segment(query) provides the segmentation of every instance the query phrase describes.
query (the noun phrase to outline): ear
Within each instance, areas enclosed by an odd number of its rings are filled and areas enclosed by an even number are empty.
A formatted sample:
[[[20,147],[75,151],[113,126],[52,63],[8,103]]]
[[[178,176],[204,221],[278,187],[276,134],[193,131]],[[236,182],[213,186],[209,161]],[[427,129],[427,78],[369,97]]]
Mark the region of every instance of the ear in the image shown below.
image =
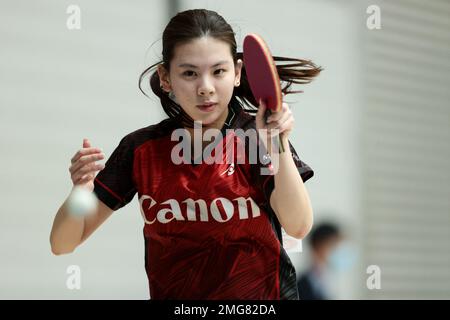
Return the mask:
[[[170,83],[170,78],[169,74],[165,68],[164,68],[161,63],[160,66],[159,64],[157,70],[160,80],[160,85],[165,92],[170,92],[172,89]]]
[[[241,73],[242,68],[243,64],[243,61],[240,59],[238,59],[235,66],[235,86],[236,84],[236,83],[240,83]]]

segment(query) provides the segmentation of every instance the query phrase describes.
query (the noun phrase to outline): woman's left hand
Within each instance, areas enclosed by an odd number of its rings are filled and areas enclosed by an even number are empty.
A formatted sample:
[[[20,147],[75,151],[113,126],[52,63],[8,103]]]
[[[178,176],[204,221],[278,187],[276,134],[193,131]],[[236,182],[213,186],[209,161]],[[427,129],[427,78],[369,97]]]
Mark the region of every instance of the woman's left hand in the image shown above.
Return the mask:
[[[270,129],[278,129],[280,136],[283,140],[287,139],[294,126],[294,119],[292,111],[290,109],[288,104],[284,102],[282,104],[282,109],[276,112],[272,112],[267,118],[267,123],[265,118],[266,106],[264,102],[260,100],[260,104],[256,116],[256,128],[259,133],[259,129],[267,129],[269,135],[273,136],[275,134],[270,132]]]

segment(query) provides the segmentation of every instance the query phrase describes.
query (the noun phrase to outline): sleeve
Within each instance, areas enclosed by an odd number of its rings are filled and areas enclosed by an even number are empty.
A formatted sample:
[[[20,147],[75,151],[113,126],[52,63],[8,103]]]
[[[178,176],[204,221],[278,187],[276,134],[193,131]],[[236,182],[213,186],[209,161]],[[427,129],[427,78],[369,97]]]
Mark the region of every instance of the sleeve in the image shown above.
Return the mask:
[[[260,163],[258,160],[258,164],[252,166],[252,171],[253,179],[261,189],[268,205],[270,204],[270,196],[274,188],[274,175],[269,174],[265,175],[260,172],[265,169],[267,170],[271,165],[270,159],[267,158],[265,163]],[[289,140],[289,146],[294,162],[301,177],[304,183],[308,180],[313,177],[314,173],[313,169],[307,164],[300,159],[296,151],[292,145]]]
[[[115,211],[129,203],[133,198],[136,193],[136,188],[133,177],[134,148],[130,138],[127,136],[122,139],[105,164],[105,168],[99,172],[94,181],[94,192],[99,200],[106,204],[110,208]]]

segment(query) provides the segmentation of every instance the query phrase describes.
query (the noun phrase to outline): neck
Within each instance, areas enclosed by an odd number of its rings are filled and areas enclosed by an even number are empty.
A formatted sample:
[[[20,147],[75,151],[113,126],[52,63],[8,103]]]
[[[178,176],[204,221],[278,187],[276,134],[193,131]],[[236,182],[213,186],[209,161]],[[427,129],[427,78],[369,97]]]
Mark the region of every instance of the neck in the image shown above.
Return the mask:
[[[193,160],[196,156],[194,153],[194,139],[201,139],[202,141],[202,152],[206,146],[210,143],[212,142],[208,141],[203,141],[203,139],[202,138],[205,130],[213,128],[220,130],[222,129],[227,118],[228,117],[229,109],[227,108],[219,118],[215,121],[214,122],[207,125],[202,125],[200,134],[200,136],[198,131],[195,135],[194,132],[194,128],[185,127],[188,131],[190,135],[191,139],[191,160]]]
[[[201,129],[202,136],[205,130],[213,128],[220,130],[222,129],[224,125],[229,113],[229,109],[227,107],[226,109],[220,117],[213,122],[209,124],[206,125],[202,124]],[[192,138],[194,133],[194,128],[185,127],[189,132],[191,136]]]

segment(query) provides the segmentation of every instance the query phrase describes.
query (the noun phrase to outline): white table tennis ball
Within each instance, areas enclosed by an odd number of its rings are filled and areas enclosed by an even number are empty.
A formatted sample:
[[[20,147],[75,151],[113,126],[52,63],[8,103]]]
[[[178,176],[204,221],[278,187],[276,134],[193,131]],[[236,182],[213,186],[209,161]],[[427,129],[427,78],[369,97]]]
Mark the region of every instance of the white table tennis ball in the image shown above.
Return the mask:
[[[96,210],[98,203],[98,201],[94,193],[82,187],[77,186],[73,188],[73,189],[69,197],[68,202],[68,212],[76,216],[84,216],[88,214],[92,214]]]

